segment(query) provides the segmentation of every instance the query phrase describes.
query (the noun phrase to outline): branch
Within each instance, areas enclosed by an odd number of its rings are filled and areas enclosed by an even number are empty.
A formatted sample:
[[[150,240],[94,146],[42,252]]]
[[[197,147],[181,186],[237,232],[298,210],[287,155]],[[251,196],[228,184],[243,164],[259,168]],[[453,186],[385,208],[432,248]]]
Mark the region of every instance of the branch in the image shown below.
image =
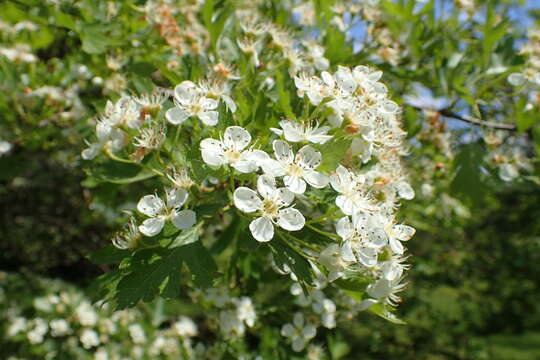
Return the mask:
[[[449,109],[449,108],[438,110],[427,108],[423,108],[409,104],[405,103],[405,105],[421,111],[432,111],[441,115],[445,117],[451,118],[472,124],[485,127],[496,129],[511,131],[518,131],[515,125],[490,121],[486,121],[466,115],[461,115],[454,112]]]

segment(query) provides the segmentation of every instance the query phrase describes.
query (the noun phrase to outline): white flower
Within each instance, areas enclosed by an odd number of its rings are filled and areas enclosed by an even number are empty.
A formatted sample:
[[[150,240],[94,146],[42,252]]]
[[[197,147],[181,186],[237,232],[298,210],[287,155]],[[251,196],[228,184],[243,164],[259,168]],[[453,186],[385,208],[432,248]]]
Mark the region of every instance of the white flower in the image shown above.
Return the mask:
[[[371,298],[364,299],[359,305],[357,309],[361,311],[366,309],[377,303],[384,303],[395,307],[401,300],[397,293],[403,290],[407,284],[401,282],[403,278],[403,270],[409,266],[402,264],[405,258],[393,256],[392,259],[382,262],[379,267],[380,271],[380,276],[378,280],[367,287],[366,292]]]
[[[237,312],[233,310],[225,310],[220,312],[219,319],[219,323],[221,332],[228,338],[233,337],[242,336],[245,332],[245,327],[244,323],[238,316]]]
[[[12,337],[16,335],[20,332],[26,330],[28,324],[27,320],[23,317],[15,317],[9,325],[7,332],[8,336]]]
[[[245,149],[251,141],[251,135],[243,128],[236,126],[226,127],[223,140],[221,141],[209,138],[202,140],[200,144],[203,161],[209,165],[216,166],[220,166],[225,164],[229,164],[240,172],[247,173],[257,171],[260,165],[270,157],[264,152],[260,150]]]
[[[182,337],[193,337],[197,335],[198,334],[198,330],[196,325],[191,318],[190,318],[186,316],[181,316],[179,320],[173,324],[173,328],[176,334],[177,334]]]
[[[94,310],[91,305],[87,302],[81,302],[74,312],[79,321],[82,326],[93,327],[97,322],[98,318],[98,314]]]
[[[332,282],[333,281],[343,276],[345,271],[351,263],[351,262],[344,259],[340,245],[336,243],[331,243],[324,249],[323,249],[319,255],[319,261],[322,265],[326,267],[329,272],[328,275],[328,281]]]
[[[316,124],[312,126],[297,122],[287,120],[283,120],[279,123],[282,130],[273,128],[270,129],[278,135],[284,135],[285,139],[290,142],[309,142],[323,144],[333,137],[330,135],[326,135],[331,128],[327,126],[320,127]]]
[[[198,117],[206,126],[215,126],[218,121],[218,112],[214,110],[218,107],[218,103],[216,100],[206,97],[198,86],[190,81],[185,81],[175,87],[175,104],[176,106],[168,110],[165,115],[169,123],[175,125],[179,125],[191,117]]]
[[[144,117],[141,118],[140,106],[132,96],[123,96],[114,104],[108,100],[105,109],[105,118],[108,123],[115,127],[126,126],[132,129],[137,129],[141,126],[145,119]]]
[[[415,234],[416,230],[412,227],[407,225],[399,224],[394,224],[393,219],[389,218],[384,220],[384,229],[388,235],[388,239],[391,250],[396,254],[400,255],[404,253],[404,248],[401,242],[409,240]]]
[[[293,319],[293,323],[288,323],[283,326],[281,330],[281,335],[288,338],[292,341],[292,349],[297,352],[302,351],[310,340],[316,335],[316,328],[313,324],[305,323],[303,314],[299,313],[295,313]]]
[[[139,239],[141,237],[137,226],[133,217],[131,217],[128,223],[124,225],[123,230],[115,234],[116,235],[112,238],[112,242],[115,247],[122,250],[131,249],[137,247]]]
[[[264,172],[276,177],[284,176],[283,180],[286,187],[295,194],[303,194],[306,189],[306,182],[316,188],[323,188],[328,184],[329,180],[327,176],[314,170],[321,164],[322,160],[321,153],[311,146],[307,145],[303,147],[294,155],[290,146],[287,142],[280,140],[275,140],[273,143],[274,153],[277,160],[270,159],[262,163]]]
[[[130,336],[132,340],[135,344],[144,344],[146,341],[146,337],[145,333],[143,329],[139,324],[136,323],[134,324],[129,325],[128,329]]]
[[[321,315],[321,324],[325,327],[329,329],[335,328],[336,324],[335,316],[336,314],[336,307],[335,303],[331,300],[325,297],[323,292],[319,290],[315,290],[311,295],[312,299],[313,299],[312,308],[314,312]]]
[[[340,194],[336,198],[336,205],[341,209],[344,214],[349,215],[361,210],[372,211],[376,209],[371,200],[365,193],[362,188],[366,180],[364,176],[360,175],[356,175],[350,172],[340,164],[337,168],[335,173],[330,176],[330,182],[333,188]]]
[[[27,337],[28,341],[32,344],[38,344],[43,342],[44,341],[44,337],[48,330],[49,329],[47,324],[43,319],[39,318],[38,318],[34,320],[34,327],[32,330],[27,333]]]
[[[55,337],[58,337],[63,336],[69,333],[70,332],[70,328],[69,324],[66,320],[62,319],[55,319],[51,321],[50,321],[49,325],[51,330],[51,335]]]
[[[0,157],[8,153],[12,148],[12,144],[6,141],[2,140],[0,140]]]
[[[299,76],[295,76],[294,79],[295,84],[298,90],[298,96],[303,97],[305,93],[313,105],[318,105],[326,97],[330,95],[329,91],[325,85],[322,80],[314,76],[310,77],[304,74],[300,74]]]
[[[377,261],[377,255],[380,249],[388,243],[388,237],[385,231],[379,226],[378,222],[374,219],[376,216],[369,213],[358,212],[353,214],[353,222],[347,216],[340,219],[336,225],[336,233],[344,240],[341,249],[341,254],[344,260],[353,262],[358,261],[365,266],[372,267],[376,265]]]
[[[96,129],[97,143],[89,143],[89,148],[82,151],[81,155],[84,160],[91,160],[95,158],[103,148],[107,148],[114,152],[120,150],[124,145],[125,136],[122,130],[112,126],[112,125],[107,119],[103,119],[97,122]]]
[[[256,211],[260,211],[260,216],[251,222],[249,227],[253,236],[257,241],[264,242],[270,241],[274,235],[274,224],[288,231],[297,231],[303,228],[306,220],[300,212],[292,207],[282,208],[290,205],[294,198],[294,194],[285,188],[276,188],[275,179],[269,175],[262,175],[258,177],[257,186],[258,193],[262,196],[262,200],[256,192],[246,187],[237,188],[234,194],[234,202],[236,207],[240,210],[247,213],[251,213]]]
[[[234,302],[237,308],[237,313],[239,319],[245,322],[248,327],[253,327],[256,319],[256,313],[252,301],[249,297],[243,297],[238,299],[234,299]]]
[[[98,335],[94,330],[88,329],[84,329],[81,334],[79,338],[82,344],[85,349],[89,349],[93,347],[98,346],[100,343]]]
[[[156,195],[147,195],[141,198],[137,206],[137,210],[143,214],[151,217],[145,220],[139,227],[139,231],[146,236],[154,236],[160,233],[165,224],[165,221],[170,219],[175,227],[179,229],[186,229],[192,227],[196,222],[196,214],[191,210],[178,210],[185,203],[188,198],[188,192],[184,189],[168,189],[166,192],[166,200],[165,202]]]

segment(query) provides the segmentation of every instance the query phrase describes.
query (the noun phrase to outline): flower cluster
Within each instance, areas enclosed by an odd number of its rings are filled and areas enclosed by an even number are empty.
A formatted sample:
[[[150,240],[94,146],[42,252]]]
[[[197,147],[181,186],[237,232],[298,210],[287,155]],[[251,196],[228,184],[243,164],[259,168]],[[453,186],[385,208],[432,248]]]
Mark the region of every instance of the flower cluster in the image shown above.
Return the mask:
[[[256,263],[261,272],[273,267],[279,274],[291,274],[296,310],[288,323],[281,323],[281,333],[296,351],[317,348],[310,341],[316,338],[318,326],[334,329],[340,320],[340,305],[347,313],[369,309],[388,318],[400,300],[397,294],[404,288],[405,242],[414,235],[415,229],[399,222],[397,211],[401,200],[415,198],[400,158],[407,153],[403,145],[405,134],[400,125],[400,107],[390,99],[388,88],[381,82],[382,72],[365,66],[349,67],[339,66],[332,72],[323,47],[317,41],[296,38],[287,30],[261,18],[256,7],[247,7],[234,13],[239,22],[225,25],[221,39],[214,47],[220,61],[203,51],[197,54],[205,59],[199,68],[201,75],[181,81],[172,89],[164,89],[150,96],[123,95],[115,104],[109,101],[96,126],[96,139],[81,156],[89,161],[103,154],[111,160],[138,166],[141,175],[128,180],[151,178],[151,190],[164,187],[164,195],[146,195],[139,199],[129,224],[113,238],[113,245],[132,254],[157,247],[164,253],[170,250],[165,244],[182,245],[184,233],[205,248],[211,245],[222,263],[230,264],[225,280],[213,279],[215,287],[200,293],[202,303],[218,308],[212,328],[228,339],[240,338],[256,325],[255,298],[227,294],[238,280],[233,274],[248,266],[240,248],[247,242],[269,256],[270,261]],[[171,24],[162,25],[172,19],[155,15],[165,9],[151,3],[146,9],[171,47],[178,51],[180,29]],[[347,295],[340,286],[344,280],[360,283],[353,304],[336,300]],[[170,238],[171,224],[179,241],[160,241]],[[189,260],[190,271],[206,271],[195,266]],[[240,77],[229,62],[243,69]],[[182,231],[196,225],[196,230]]]
[[[143,311],[137,308],[112,312],[107,305],[93,306],[81,291],[60,282],[37,278],[36,284],[41,288],[42,295],[33,294],[29,306],[26,305],[28,298],[23,302],[17,301],[16,288],[20,280],[15,275],[0,273],[0,298],[4,304],[0,312],[0,318],[5,325],[5,338],[2,343],[18,344],[27,343],[30,350],[40,353],[46,348],[49,354],[97,360],[129,358],[134,359],[156,358],[165,359],[173,359],[183,356],[188,359],[200,359],[204,349],[203,343],[194,344],[193,340],[198,334],[198,326],[189,316],[179,316],[157,330]],[[20,352],[12,354],[27,357],[31,354],[26,352],[22,346]]]

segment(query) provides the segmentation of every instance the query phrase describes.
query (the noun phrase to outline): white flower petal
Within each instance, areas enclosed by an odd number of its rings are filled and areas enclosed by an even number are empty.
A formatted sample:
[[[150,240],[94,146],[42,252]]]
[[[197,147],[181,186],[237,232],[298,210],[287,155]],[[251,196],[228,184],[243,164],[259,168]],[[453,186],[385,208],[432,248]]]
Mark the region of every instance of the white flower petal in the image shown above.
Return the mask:
[[[350,220],[348,216],[347,216],[340,218],[336,224],[336,233],[344,240],[350,239],[354,233],[354,229]]]
[[[292,346],[293,351],[298,352],[302,351],[305,348],[306,344],[306,340],[301,337],[296,337],[293,339]]]
[[[156,216],[165,206],[164,202],[158,197],[155,195],[146,195],[140,199],[137,205],[137,210],[143,214],[152,217]]]
[[[156,217],[155,217],[147,219],[138,227],[139,231],[143,234],[150,237],[156,235],[160,233],[164,226],[165,222],[164,218],[160,216]]]
[[[280,203],[281,206],[287,206],[291,204],[294,199],[294,193],[293,193],[289,190],[286,188],[282,187],[277,189],[276,194],[277,199]]]
[[[305,339],[310,339],[316,336],[316,327],[313,325],[309,324],[305,326],[302,331],[302,334]]]
[[[89,148],[86,149],[82,151],[81,156],[84,160],[91,160],[95,158],[98,155],[102,148],[102,145],[99,143],[94,143],[89,145]]]
[[[312,186],[316,188],[323,188],[329,183],[329,179],[328,176],[316,171],[311,171],[304,174],[304,179]]]
[[[405,249],[400,241],[394,238],[390,238],[389,240],[389,244],[392,251],[396,254],[403,254],[405,250]]]
[[[262,242],[268,242],[273,238],[274,234],[274,226],[270,219],[263,217],[259,217],[251,222],[249,226],[251,232],[253,236],[257,241]]]
[[[269,155],[265,152],[261,150],[248,150],[243,153],[244,158],[247,160],[255,163],[257,167],[261,167],[263,163],[269,159]]]
[[[206,125],[209,126],[213,126],[217,125],[218,121],[218,114],[220,114],[216,111],[205,111],[207,112],[202,112],[198,114],[199,119]]]
[[[186,105],[190,104],[198,93],[200,92],[196,84],[191,81],[187,80],[181,83],[175,87],[174,92],[175,99],[182,104]]]
[[[189,112],[181,108],[177,107],[173,107],[166,111],[165,116],[168,122],[174,125],[178,125],[182,123],[187,120],[190,115]]]
[[[196,214],[194,211],[190,210],[183,210],[175,213],[172,218],[172,222],[175,227],[181,229],[185,229],[190,228],[194,226],[196,222]]]
[[[393,230],[395,234],[396,238],[402,241],[406,241],[410,239],[414,235],[416,231],[413,227],[406,225],[394,225]]]
[[[343,193],[349,189],[353,181],[353,176],[344,166],[340,165],[336,169],[335,173],[330,176],[330,182],[333,188],[338,192]]]
[[[336,204],[345,215],[352,215],[354,212],[355,208],[354,203],[351,198],[341,195],[340,195],[336,197]]]
[[[283,326],[281,330],[281,335],[285,337],[291,338],[294,336],[295,332],[295,330],[292,324],[288,323],[284,325]]]
[[[225,94],[223,94],[222,93],[221,98],[225,103],[228,109],[233,113],[235,113],[237,108],[236,104],[235,103],[232,98]]]
[[[206,98],[204,97],[199,100],[199,104],[200,106],[204,111],[213,110],[218,107],[218,102],[215,100],[210,98]]]
[[[295,176],[284,176],[283,181],[286,187],[292,192],[296,194],[302,194],[305,192],[306,188],[306,183],[302,178]]]
[[[258,210],[262,208],[262,202],[255,191],[246,187],[240,187],[235,190],[234,195],[234,203],[237,208],[244,212],[250,213]]]
[[[349,241],[345,241],[341,249],[341,255],[344,261],[355,262],[356,260],[356,258],[353,252],[351,247],[351,243]]]
[[[298,312],[294,314],[293,319],[293,324],[298,328],[302,328],[304,325],[304,317],[302,313]]]
[[[404,181],[403,181],[397,184],[397,192],[400,197],[406,200],[411,200],[415,197],[415,193],[411,185]]]
[[[241,127],[237,126],[231,126],[226,128],[223,139],[224,143],[228,148],[232,148],[238,151],[242,151],[249,144],[251,140],[251,136],[248,131]]]
[[[280,163],[284,163],[287,164],[292,163],[293,159],[293,154],[292,150],[290,146],[287,142],[280,140],[274,140],[273,145],[274,153],[276,158]]]
[[[264,172],[275,177],[283,176],[287,173],[283,165],[278,161],[274,159],[268,158],[261,163],[261,166]]]
[[[321,164],[322,160],[322,156],[320,152],[310,145],[306,145],[300,149],[296,155],[295,162],[304,169],[308,170],[312,170],[316,168]]]
[[[305,223],[305,219],[303,215],[297,209],[291,208],[287,208],[278,211],[278,215],[277,222],[279,226],[286,230],[291,231],[296,231],[300,230],[304,227]]]
[[[358,261],[367,267],[372,267],[376,265],[377,263],[377,252],[375,249],[369,248],[364,247],[357,250],[356,252],[358,256]]]
[[[301,125],[290,121],[285,120],[281,121],[280,120],[280,125],[283,130],[284,136],[287,141],[294,142],[299,142],[303,140],[303,138],[301,130]]]
[[[220,141],[211,138],[207,138],[202,140],[200,144],[202,159],[203,157],[203,161],[209,165],[215,166],[219,166],[225,164],[226,160],[224,156],[223,145]]]
[[[189,196],[188,192],[184,189],[170,189],[166,192],[167,200],[167,205],[169,208],[180,207],[185,203]]]
[[[259,193],[265,199],[274,199],[274,198],[276,194],[276,183],[274,177],[270,175],[265,175],[258,176],[257,183],[257,189]]]

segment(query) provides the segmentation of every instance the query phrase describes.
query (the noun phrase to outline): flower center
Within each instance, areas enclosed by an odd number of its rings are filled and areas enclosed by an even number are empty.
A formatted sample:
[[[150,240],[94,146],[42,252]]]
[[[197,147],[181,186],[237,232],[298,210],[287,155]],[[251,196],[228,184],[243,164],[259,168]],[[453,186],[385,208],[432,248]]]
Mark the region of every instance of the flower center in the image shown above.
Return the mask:
[[[287,165],[287,171],[289,175],[297,177],[301,177],[303,175],[304,169],[298,165],[293,163]]]
[[[228,163],[233,163],[239,160],[241,156],[241,153],[233,149],[229,149],[224,152],[224,154],[225,158],[230,162]]]
[[[269,216],[273,218],[277,216],[277,213],[279,209],[279,207],[278,203],[272,200],[267,199],[263,201],[262,212],[264,214]]]

